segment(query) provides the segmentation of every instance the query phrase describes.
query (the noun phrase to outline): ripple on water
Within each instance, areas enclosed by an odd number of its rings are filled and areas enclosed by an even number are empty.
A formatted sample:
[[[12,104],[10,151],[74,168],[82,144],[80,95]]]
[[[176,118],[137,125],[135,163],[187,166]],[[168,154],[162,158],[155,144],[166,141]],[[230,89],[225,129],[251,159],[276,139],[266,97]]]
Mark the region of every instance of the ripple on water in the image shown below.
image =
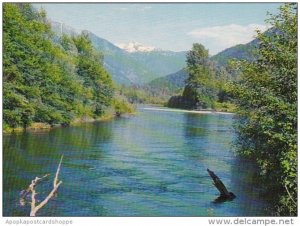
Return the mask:
[[[3,137],[4,173],[4,181],[3,202],[6,207],[3,214],[7,216],[27,215],[28,207],[21,209],[17,207],[16,202],[19,192],[24,189],[35,176],[49,173],[53,176],[61,155],[65,154],[60,174],[60,178],[63,182],[56,199],[52,200],[41,210],[40,215],[54,216],[240,216],[245,215],[250,216],[263,215],[267,201],[261,198],[253,177],[254,169],[250,163],[242,162],[231,153],[231,142],[234,136],[231,126],[233,120],[231,115],[206,114],[191,114],[183,112],[177,112],[159,111],[142,109],[137,116],[109,121],[78,125],[74,127],[57,128],[46,133],[27,133]],[[218,193],[206,171],[206,167],[214,170],[223,181],[238,197],[231,202],[217,204],[213,202]]]

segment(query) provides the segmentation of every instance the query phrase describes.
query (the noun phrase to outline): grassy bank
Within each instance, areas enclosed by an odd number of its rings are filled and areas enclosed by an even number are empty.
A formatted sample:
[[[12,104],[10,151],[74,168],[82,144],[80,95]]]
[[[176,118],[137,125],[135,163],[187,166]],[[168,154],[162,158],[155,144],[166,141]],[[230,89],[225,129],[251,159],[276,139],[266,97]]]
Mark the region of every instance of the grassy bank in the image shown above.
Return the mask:
[[[119,117],[123,115],[133,115],[137,112],[135,106],[124,101],[114,101],[114,106],[107,109],[106,110],[100,117],[94,118],[89,116],[85,116],[78,118],[73,119],[70,123],[69,126],[76,125],[83,123],[86,123],[98,121],[108,121],[114,119],[115,117]],[[62,126],[61,124],[57,124],[51,125],[47,123],[34,122],[29,126],[26,129],[28,131],[36,131],[49,130],[53,128]],[[21,127],[12,128],[6,125],[3,125],[3,133],[6,134],[24,132],[25,128]]]

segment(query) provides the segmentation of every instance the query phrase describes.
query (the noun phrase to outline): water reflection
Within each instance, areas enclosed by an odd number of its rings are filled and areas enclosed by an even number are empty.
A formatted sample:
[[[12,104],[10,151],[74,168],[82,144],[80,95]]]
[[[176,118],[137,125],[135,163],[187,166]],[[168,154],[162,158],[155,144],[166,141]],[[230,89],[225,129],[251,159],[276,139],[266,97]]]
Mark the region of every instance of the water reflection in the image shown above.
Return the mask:
[[[187,155],[188,157],[197,158],[203,164],[202,171],[208,168],[213,169],[222,180],[228,189],[228,190],[233,192],[238,197],[226,203],[215,202],[209,206],[211,215],[222,216],[235,215],[233,214],[248,216],[256,215],[259,209],[259,215],[263,215],[268,214],[264,211],[267,205],[266,205],[264,200],[260,195],[260,187],[256,182],[256,175],[257,169],[253,162],[242,159],[234,154],[231,150],[232,146],[233,131],[231,126],[232,122],[232,116],[228,115],[208,115],[186,114],[185,117],[185,136],[189,146],[192,147],[192,154]],[[215,187],[211,185],[208,185],[210,188],[208,192],[212,201],[218,197],[219,193]]]
[[[222,216],[257,215],[262,214],[263,201],[259,199],[257,190],[253,189],[253,179],[248,175],[252,168],[242,168],[245,164],[236,158],[231,151],[230,146],[233,136],[231,127],[232,117],[228,115],[207,115],[152,111],[140,109],[139,115],[128,118],[122,118],[108,122],[89,123],[71,127],[58,128],[42,133],[26,133],[8,136],[4,136],[4,206],[4,216],[19,215],[28,215],[28,207],[22,209],[16,205],[19,192],[26,187],[33,177],[55,172],[60,156],[65,155],[60,176],[63,183],[59,190],[59,196],[47,204],[38,214],[48,216]],[[206,167],[212,169],[233,192],[238,196],[234,201],[221,204],[212,203],[218,193],[206,171]],[[51,190],[51,181],[46,185],[42,185],[38,189],[45,192]],[[46,193],[40,193],[41,197]]]
[[[209,135],[209,131],[207,130],[210,126],[210,119],[212,118],[205,114],[185,114],[185,137],[189,139],[193,137],[199,138],[200,137],[204,137],[208,135]]]
[[[40,132],[27,132],[16,134],[3,136],[3,157],[5,161],[3,163],[3,193],[7,200],[3,200],[5,204],[9,204],[4,209],[4,215],[24,215],[29,212],[27,208],[23,208],[17,207],[19,192],[27,187],[32,179],[37,176],[41,176],[50,173],[54,174],[61,155],[64,155],[63,169],[60,174],[60,178],[63,180],[64,184],[60,190],[61,195],[73,199],[70,195],[75,194],[67,184],[73,184],[75,180],[80,183],[78,180],[83,180],[77,177],[79,171],[91,168],[92,164],[88,160],[96,160],[102,158],[102,154],[101,149],[96,148],[102,144],[108,142],[112,134],[112,127],[111,123],[89,123],[72,127],[60,128],[56,128],[50,131]],[[46,209],[51,210],[51,205]],[[39,190],[43,190],[42,186]]]

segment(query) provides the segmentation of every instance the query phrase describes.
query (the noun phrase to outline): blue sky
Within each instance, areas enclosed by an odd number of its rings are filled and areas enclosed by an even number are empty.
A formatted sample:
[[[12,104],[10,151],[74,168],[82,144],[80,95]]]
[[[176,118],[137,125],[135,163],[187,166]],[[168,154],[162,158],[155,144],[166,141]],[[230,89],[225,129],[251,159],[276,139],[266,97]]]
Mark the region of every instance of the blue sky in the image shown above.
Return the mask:
[[[121,44],[133,41],[139,42],[146,46],[151,46],[167,50],[178,51],[185,51],[190,49],[193,43],[198,42],[203,44],[210,50],[210,54],[215,54],[220,51],[237,44],[246,43],[253,39],[254,31],[257,27],[262,30],[266,29],[265,19],[267,18],[267,12],[273,13],[277,13],[280,4],[276,3],[216,3],[162,4],[135,4],[131,3],[127,4],[114,4],[110,3],[102,4],[56,4],[42,4],[42,6],[46,11],[49,18],[56,21],[62,22],[77,29],[83,29],[88,30],[103,38],[115,44]],[[41,8],[40,4],[34,6]]]

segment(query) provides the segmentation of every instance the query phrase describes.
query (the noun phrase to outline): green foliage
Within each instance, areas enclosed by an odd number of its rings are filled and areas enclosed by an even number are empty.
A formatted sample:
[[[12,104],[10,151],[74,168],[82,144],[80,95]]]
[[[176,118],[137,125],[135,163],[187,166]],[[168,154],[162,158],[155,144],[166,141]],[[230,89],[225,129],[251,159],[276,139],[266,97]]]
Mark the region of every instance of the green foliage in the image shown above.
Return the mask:
[[[236,103],[238,107],[238,114],[240,118],[236,127],[238,134],[237,144],[239,148],[239,153],[255,158],[259,164],[263,178],[272,183],[272,193],[273,197],[277,197],[277,214],[282,215],[297,215],[297,4],[286,4],[281,7],[279,15],[272,15],[268,21],[273,28],[266,34],[258,33],[259,45],[258,56],[258,60],[254,62],[240,62],[238,70],[241,71],[240,80],[234,84],[231,90],[236,99]]]
[[[258,41],[259,40],[255,39],[249,43],[245,44],[239,44],[237,45],[224,50],[210,58],[213,61],[217,62],[218,65],[226,67],[228,64],[230,60],[241,60],[254,61],[256,58],[255,53],[258,47]]]
[[[181,70],[163,77],[158,78],[153,80],[149,83],[148,84],[151,88],[156,89],[163,90],[168,93],[170,94],[174,94],[185,87],[185,82],[188,77],[188,74],[185,69],[181,69]]]
[[[113,88],[112,81],[109,75],[103,67],[102,64],[103,57],[100,53],[95,51],[87,35],[83,33],[79,36],[72,39],[78,51],[77,60],[77,73],[83,80],[84,87],[92,89],[91,93],[92,93],[91,97],[87,100],[85,102],[93,106],[93,114],[96,116],[101,116],[104,112],[106,107],[110,106],[113,95]]]
[[[90,41],[85,34],[72,38],[65,35],[60,37],[56,37],[59,41],[54,42],[54,37],[44,11],[38,12],[29,4],[23,4],[5,3],[3,6],[3,41],[4,45],[3,66],[3,93],[4,127],[27,127],[33,122],[45,122],[51,125],[58,124],[69,124],[75,117],[89,116],[96,117],[102,115],[107,106],[111,105],[114,92],[112,81],[109,75],[104,69],[102,65],[102,56],[99,52],[95,51]]]
[[[187,53],[187,66],[186,70],[188,73],[188,77],[185,82],[185,87],[182,96],[172,97],[169,101],[168,106],[173,107],[192,108],[196,108],[205,109],[214,107],[214,103],[217,98],[217,92],[216,71],[213,63],[209,59],[208,49],[207,51],[202,44],[193,44],[192,50]]]
[[[121,86],[120,88],[119,86],[120,93],[126,97],[130,103],[137,104],[156,104],[163,105],[167,102],[171,95],[169,92],[164,89],[158,88],[160,87],[142,86]]]
[[[184,97],[190,100],[191,106],[191,107],[202,108],[210,108],[214,105],[213,104],[217,97],[216,82],[215,76],[215,72],[209,67],[208,66],[199,64],[190,68],[188,68],[189,74],[184,91],[183,92],[183,97]]]
[[[209,57],[209,53],[207,49],[201,44],[197,43],[194,43],[191,51],[188,52],[186,56],[186,60],[188,69],[192,69],[198,66],[199,65],[205,65],[207,62]]]
[[[214,108],[216,111],[223,112],[228,112],[232,113],[236,112],[236,107],[233,103],[229,102],[215,102],[214,104]]]
[[[114,108],[116,115],[120,115],[119,116],[126,113],[134,113],[135,109],[134,105],[130,104],[125,96],[121,96],[119,93],[118,96],[117,94],[113,100],[113,104],[112,105]]]
[[[175,95],[171,97],[168,101],[167,106],[171,108],[178,108],[189,109],[192,105],[189,99],[186,98],[181,95]]]

